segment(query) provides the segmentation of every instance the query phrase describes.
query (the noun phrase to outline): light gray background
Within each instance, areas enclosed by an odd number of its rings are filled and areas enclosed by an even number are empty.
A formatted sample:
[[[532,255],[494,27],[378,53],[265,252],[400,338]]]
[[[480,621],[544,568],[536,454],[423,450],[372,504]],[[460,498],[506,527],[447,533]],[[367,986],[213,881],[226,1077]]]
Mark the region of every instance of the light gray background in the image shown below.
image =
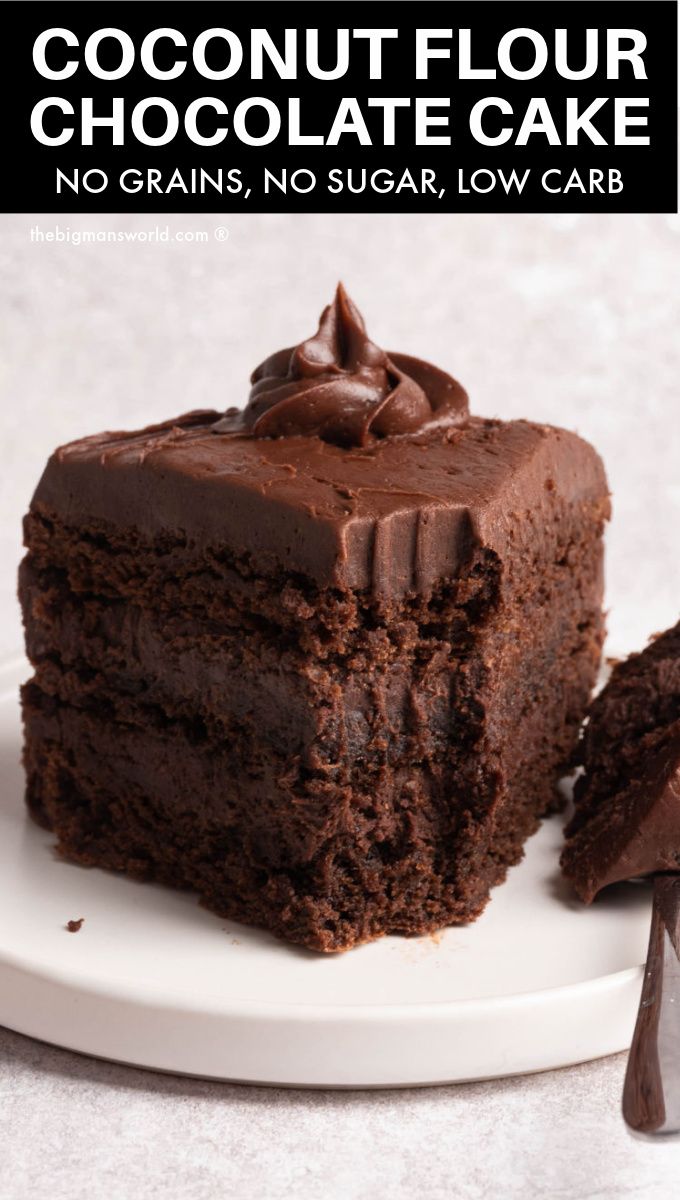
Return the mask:
[[[364,312],[373,338],[389,348],[420,354],[457,375],[469,390],[475,412],[506,417],[526,416],[575,428],[595,443],[605,458],[616,506],[607,550],[610,647],[615,653],[642,645],[649,634],[676,621],[680,607],[680,339],[680,218],[659,216],[285,217],[47,217],[3,218],[0,255],[0,393],[2,409],[0,654],[12,654],[20,643],[14,592],[20,519],[46,457],[56,444],[102,428],[136,427],[194,407],[238,405],[246,400],[249,370],[268,352],[310,333],[339,276]],[[623,1058],[529,1079],[408,1093],[310,1094],[244,1089],[160,1077],[95,1063],[0,1032],[1,1197],[211,1197],[369,1200],[448,1197],[663,1198],[675,1193],[680,1172],[680,1149],[633,1143],[624,1134],[617,1111]],[[30,229],[141,233],[169,226],[169,242],[50,243],[31,239]],[[178,233],[207,231],[206,243],[176,240]]]
[[[424,356],[457,375],[469,390],[474,411],[484,415],[525,416],[575,428],[598,445],[607,464],[616,507],[609,538],[608,568],[611,641],[615,650],[628,649],[677,619],[680,602],[680,420],[680,219],[676,216],[470,216],[464,217],[290,216],[276,215],[245,217],[4,217],[0,266],[0,392],[3,407],[2,554],[8,570],[0,619],[0,651],[9,651],[17,639],[11,601],[20,519],[47,455],[56,444],[102,428],[136,427],[193,407],[239,405],[247,398],[249,372],[268,352],[310,333],[340,276],[363,311],[375,341]],[[30,240],[30,227],[51,231],[140,233],[169,226],[171,234],[206,231],[208,242],[58,244]],[[227,241],[216,240],[216,228],[229,230]]]

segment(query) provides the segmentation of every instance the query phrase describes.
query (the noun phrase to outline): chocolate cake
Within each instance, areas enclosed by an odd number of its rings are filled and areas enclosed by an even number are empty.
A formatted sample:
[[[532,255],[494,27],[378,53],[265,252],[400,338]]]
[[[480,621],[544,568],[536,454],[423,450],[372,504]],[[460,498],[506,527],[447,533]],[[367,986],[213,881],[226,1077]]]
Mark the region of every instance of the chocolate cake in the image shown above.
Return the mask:
[[[587,903],[606,885],[655,872],[680,871],[680,623],[653,640],[645,650],[616,665],[606,686],[592,705],[580,752],[584,773],[577,781],[575,791],[575,813],[566,830],[567,842],[562,855],[562,869],[580,897]]]
[[[67,859],[195,890],[210,909],[316,950],[335,951],[384,934],[414,935],[475,918],[555,799],[555,781],[571,756],[597,670],[602,638],[602,531],[610,508],[602,463],[593,449],[572,433],[534,423],[469,417],[466,392],[449,375],[415,358],[382,352],[368,339],[360,316],[340,287],[315,336],[266,360],[255,372],[245,410],[198,411],[136,433],[105,433],[61,447],[49,461],[25,519],[26,553],[20,581],[28,651],[36,673],[23,690],[28,805],[35,819],[54,831]]]

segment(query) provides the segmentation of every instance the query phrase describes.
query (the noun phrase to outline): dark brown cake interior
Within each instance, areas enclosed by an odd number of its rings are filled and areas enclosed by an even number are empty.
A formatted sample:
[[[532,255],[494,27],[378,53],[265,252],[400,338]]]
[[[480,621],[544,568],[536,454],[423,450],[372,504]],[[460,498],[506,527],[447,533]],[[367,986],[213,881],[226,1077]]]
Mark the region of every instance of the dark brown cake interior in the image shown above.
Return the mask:
[[[653,640],[643,651],[614,666],[610,680],[592,704],[580,751],[585,773],[577,780],[575,791],[575,814],[566,829],[567,844],[562,856],[562,868],[581,897],[589,902],[601,889],[611,883],[655,872],[680,869],[680,623]]]

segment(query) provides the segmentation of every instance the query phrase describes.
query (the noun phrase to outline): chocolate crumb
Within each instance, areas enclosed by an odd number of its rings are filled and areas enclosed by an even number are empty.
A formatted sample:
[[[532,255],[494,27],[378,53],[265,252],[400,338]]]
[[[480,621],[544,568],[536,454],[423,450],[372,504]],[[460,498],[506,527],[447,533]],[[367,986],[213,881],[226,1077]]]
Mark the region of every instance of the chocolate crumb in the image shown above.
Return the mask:
[[[74,933],[79,932],[84,922],[84,918],[80,918],[78,919],[72,919],[68,921],[65,927],[68,932]]]
[[[610,679],[591,706],[579,757],[583,770],[574,787],[575,812],[566,830],[567,842],[561,858],[563,871],[582,900],[588,904],[606,886],[644,875],[678,871],[680,775],[680,622],[614,667]]]

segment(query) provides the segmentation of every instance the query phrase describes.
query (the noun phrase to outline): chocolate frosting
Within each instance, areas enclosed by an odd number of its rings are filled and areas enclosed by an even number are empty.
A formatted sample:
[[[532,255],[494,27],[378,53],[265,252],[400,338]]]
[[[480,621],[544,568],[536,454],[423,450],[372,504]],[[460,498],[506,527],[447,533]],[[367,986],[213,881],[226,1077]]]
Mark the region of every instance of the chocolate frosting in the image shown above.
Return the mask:
[[[223,423],[223,429],[243,428],[258,438],[277,438],[311,434],[340,446],[365,446],[375,439],[421,433],[428,429],[464,425],[468,417],[467,394],[460,384],[449,375],[426,362],[401,354],[386,353],[368,338],[362,317],[340,283],[332,303],[323,310],[317,334],[294,347],[276,352],[258,366],[251,377],[252,389],[243,414],[230,409]]]
[[[245,410],[198,411],[134,433],[106,433],[61,447],[50,459],[33,499],[33,510],[78,527],[86,522],[133,529],[141,538],[166,538],[171,530],[196,547],[229,547],[229,553],[259,575],[287,571],[320,587],[368,591],[385,603],[409,593],[427,595],[483,547],[503,561],[507,572],[524,569],[525,556],[552,562],[564,522],[591,520],[596,531],[610,511],[603,465],[593,449],[571,433],[545,426],[468,417],[466,393],[452,378],[423,361],[382,351],[367,338],[362,320],[340,285],[332,305],[323,314],[318,335],[295,349],[276,354],[255,371],[251,400]]]
[[[564,873],[586,903],[609,884],[660,872],[680,872],[680,622],[656,638],[642,651],[617,664],[606,686],[592,703],[581,746],[581,760],[585,770],[575,784],[575,812],[566,829],[567,842],[561,858]]]
[[[680,720],[669,729],[659,748],[645,755],[643,748],[637,777],[624,792],[602,807],[569,844],[563,855],[563,867],[581,898],[589,904],[597,893],[611,884],[659,872],[680,872]]]

